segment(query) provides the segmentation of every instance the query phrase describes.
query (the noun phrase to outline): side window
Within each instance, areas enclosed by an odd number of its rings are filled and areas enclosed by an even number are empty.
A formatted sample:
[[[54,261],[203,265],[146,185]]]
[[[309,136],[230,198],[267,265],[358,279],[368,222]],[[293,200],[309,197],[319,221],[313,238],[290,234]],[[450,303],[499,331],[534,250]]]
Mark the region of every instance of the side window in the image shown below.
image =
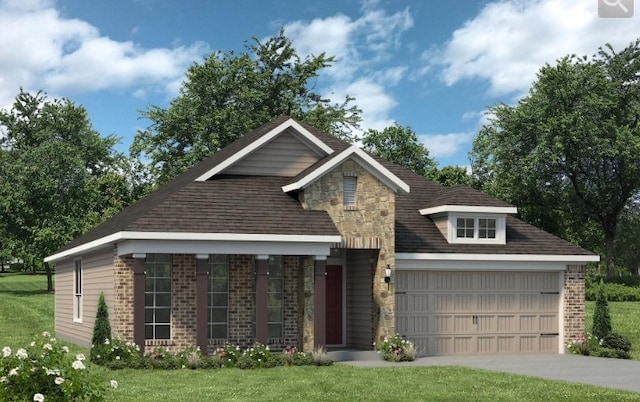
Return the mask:
[[[457,218],[457,222],[456,235],[457,238],[465,238],[474,239],[474,218]]]
[[[74,294],[73,307],[73,320],[77,322],[82,322],[82,260],[77,258],[74,262],[73,280],[74,282],[73,290]]]
[[[479,226],[478,237],[481,239],[496,239],[496,219],[484,218],[479,218],[478,221],[478,228]]]
[[[268,315],[267,319],[268,331],[268,338],[271,339],[283,338],[283,329],[284,307],[283,299],[284,281],[284,269],[282,256],[269,256],[269,272],[267,288],[268,290]]]

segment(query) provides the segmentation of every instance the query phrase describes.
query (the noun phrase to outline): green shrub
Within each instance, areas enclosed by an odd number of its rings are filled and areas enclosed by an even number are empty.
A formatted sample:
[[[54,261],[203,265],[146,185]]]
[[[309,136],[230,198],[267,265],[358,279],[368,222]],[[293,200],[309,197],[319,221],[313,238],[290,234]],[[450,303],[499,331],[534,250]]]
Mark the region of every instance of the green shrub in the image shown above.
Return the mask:
[[[3,347],[0,359],[0,401],[102,401],[105,397],[106,385],[101,384],[102,380],[91,372],[85,365],[85,357],[81,354],[71,356],[67,347],[59,344],[48,332],[44,332],[41,336],[37,336],[27,348],[21,348],[14,352],[8,347]],[[118,384],[113,379],[110,386],[117,388]]]
[[[180,365],[186,367],[193,369],[200,367],[200,362],[203,356],[199,347],[190,346],[176,354],[176,358],[178,359]]]
[[[607,301],[640,301],[640,287],[633,287],[618,283],[607,283]],[[592,285],[586,287],[585,294],[586,300],[591,301],[596,300],[599,286],[597,285]]]
[[[411,361],[415,360],[416,354],[415,348],[412,342],[405,340],[400,334],[396,334],[390,338],[386,336],[382,342],[375,344],[375,349],[381,354],[383,359],[387,361],[397,362],[406,361]]]
[[[145,366],[149,368],[158,369],[177,369],[181,367],[181,363],[178,358],[166,349],[162,347],[160,347],[146,354],[145,355],[145,360],[147,360]]]
[[[595,337],[602,339],[612,332],[612,327],[606,294],[605,284],[601,282],[597,295],[593,319],[592,332]]]
[[[111,328],[109,318],[108,308],[104,297],[104,293],[101,291],[98,302],[92,337],[92,347],[90,353],[90,360],[95,363],[99,364],[103,364],[107,355],[106,351],[110,347],[109,343],[111,340]]]
[[[252,347],[245,350],[236,363],[236,367],[243,369],[264,368],[275,367],[278,363],[278,359],[274,358],[268,346],[256,342]]]
[[[217,363],[219,367],[235,367],[239,359],[242,354],[242,350],[238,346],[229,344],[225,344],[224,346],[216,348],[213,354]]]
[[[599,347],[600,340],[596,337],[589,333],[582,338],[571,341],[567,344],[567,348],[570,353],[575,354],[586,355],[590,355],[593,351]]]
[[[632,346],[631,342],[623,335],[618,333],[613,333],[613,332],[605,336],[602,340],[602,347],[606,348],[624,351],[624,352],[628,352],[631,350]]]
[[[614,349],[603,347],[598,347],[591,352],[591,356],[598,357],[614,358],[621,359],[631,359],[631,355],[627,352],[622,350]]]

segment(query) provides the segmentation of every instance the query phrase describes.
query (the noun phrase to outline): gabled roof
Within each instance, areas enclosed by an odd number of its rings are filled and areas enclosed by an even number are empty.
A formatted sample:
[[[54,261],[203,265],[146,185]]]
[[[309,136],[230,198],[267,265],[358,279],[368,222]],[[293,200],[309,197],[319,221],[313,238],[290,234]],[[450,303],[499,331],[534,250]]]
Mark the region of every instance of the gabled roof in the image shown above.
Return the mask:
[[[283,191],[288,192],[295,191],[306,188],[310,184],[324,175],[340,164],[349,159],[353,159],[375,177],[395,192],[410,193],[410,187],[397,176],[390,171],[372,157],[356,146],[350,146],[341,152],[330,156],[319,161],[301,173],[290,183],[282,187]]]
[[[352,158],[396,192],[396,253],[465,254],[470,255],[485,254],[594,256],[587,251],[512,217],[507,215],[506,245],[470,244],[449,244],[429,216],[424,216],[420,213],[468,207],[511,213],[513,206],[466,186],[443,187],[399,166],[367,153],[333,136],[284,115],[248,133],[226,147],[74,240],[45,260],[53,261],[100,246],[106,246],[133,239],[179,239],[212,240],[228,238],[250,241],[257,239],[295,243],[309,241],[326,245],[340,241],[340,234],[327,212],[304,210],[296,198],[285,192],[302,189],[345,160]],[[306,144],[324,156],[294,177],[223,175],[224,169],[254,151],[284,130],[294,130]]]

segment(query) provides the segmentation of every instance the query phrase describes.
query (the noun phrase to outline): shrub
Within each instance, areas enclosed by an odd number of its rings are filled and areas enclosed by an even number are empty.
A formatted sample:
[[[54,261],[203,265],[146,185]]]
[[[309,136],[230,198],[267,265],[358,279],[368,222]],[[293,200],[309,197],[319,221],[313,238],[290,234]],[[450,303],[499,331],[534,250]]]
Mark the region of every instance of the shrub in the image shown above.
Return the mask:
[[[631,355],[627,352],[622,350],[607,348],[603,347],[599,347],[592,350],[591,356],[598,357],[616,358],[621,359],[631,359]]]
[[[631,342],[623,335],[618,333],[613,333],[613,332],[605,336],[602,340],[602,347],[612,349],[628,352],[631,350],[632,346]]]
[[[586,334],[586,336],[580,339],[574,340],[568,343],[567,348],[570,353],[575,354],[585,355],[589,355],[595,350],[600,347],[600,340],[592,334]]]
[[[213,354],[215,365],[218,367],[235,367],[239,359],[242,354],[242,350],[237,346],[229,344],[225,344],[224,346],[216,348]]]
[[[633,287],[618,283],[613,283],[606,281],[607,291],[607,301],[640,301],[640,287]],[[599,287],[598,285],[592,285],[586,287],[585,296],[586,300],[591,301],[596,300]]]
[[[108,308],[102,291],[101,293],[98,302],[92,337],[92,347],[90,353],[90,360],[95,363],[102,364],[105,362],[106,350],[109,346],[109,342],[111,339],[111,325],[110,327]]]
[[[190,346],[176,355],[180,365],[193,369],[200,367],[200,362],[203,356],[199,347]]]
[[[145,357],[147,367],[157,369],[177,369],[181,367],[180,361],[173,354],[163,347],[160,347],[146,354]]]
[[[274,367],[277,363],[277,359],[274,358],[268,347],[259,343],[255,343],[251,348],[245,350],[238,360],[236,366],[237,367],[243,369],[261,368]]]
[[[311,357],[313,361],[313,364],[317,366],[327,366],[333,364],[333,362],[330,358],[325,348],[320,347],[311,352]]]
[[[81,354],[71,356],[67,347],[59,344],[48,332],[44,332],[41,336],[37,336],[27,348],[21,348],[14,352],[8,347],[3,347],[0,359],[0,400],[15,401],[35,400],[58,401],[102,401],[105,397],[106,385],[101,384],[102,380],[91,372],[85,365],[85,357]],[[117,382],[111,380],[111,386],[117,389]]]
[[[387,361],[397,362],[406,361],[411,361],[415,360],[416,354],[413,343],[405,339],[400,334],[396,334],[391,337],[385,337],[382,342],[375,344],[375,349],[381,354],[383,359]]]
[[[129,368],[143,368],[145,367],[140,356],[140,349],[138,345],[118,338],[114,338],[110,341],[106,340],[100,347],[102,354],[97,354],[95,358],[108,368],[114,369]],[[92,345],[92,352],[95,347],[97,345]]]
[[[606,295],[606,291],[604,283],[601,281],[598,291],[594,312],[593,319],[592,332],[595,337],[602,339],[612,332],[612,325]]]

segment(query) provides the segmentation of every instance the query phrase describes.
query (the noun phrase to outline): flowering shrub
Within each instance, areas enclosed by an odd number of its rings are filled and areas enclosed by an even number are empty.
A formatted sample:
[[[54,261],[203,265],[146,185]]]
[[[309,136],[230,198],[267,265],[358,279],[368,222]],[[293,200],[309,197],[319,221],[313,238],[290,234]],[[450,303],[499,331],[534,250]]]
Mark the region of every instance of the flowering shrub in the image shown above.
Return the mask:
[[[166,369],[176,369],[182,367],[176,356],[163,347],[160,347],[150,352],[145,355],[145,359],[147,364],[147,367],[151,368]]]
[[[96,345],[92,345],[92,351],[99,349],[101,353],[93,353],[94,358],[94,362],[104,365],[109,368],[114,369],[129,367],[135,367],[139,365],[140,357],[140,350],[139,346],[132,342],[125,341],[118,338],[112,338],[111,340],[107,339],[99,347]]]
[[[400,334],[396,334],[391,337],[385,337],[383,341],[374,345],[376,350],[381,354],[383,359],[387,361],[397,362],[406,361],[411,361],[415,360],[416,354],[413,343],[405,339]]]
[[[236,367],[243,369],[259,368],[274,367],[278,362],[274,359],[269,347],[259,343],[255,343],[253,346],[245,350],[238,360]]]
[[[221,347],[217,347],[213,353],[213,367],[235,367],[239,359],[242,354],[242,351],[239,346],[229,344],[225,344],[225,345]]]
[[[199,347],[191,346],[180,352],[175,356],[178,360],[182,367],[188,367],[192,369],[196,369],[200,366],[200,362],[203,356]]]
[[[85,356],[81,354],[71,356],[67,347],[59,344],[47,331],[35,338],[28,347],[14,351],[9,347],[3,347],[0,359],[0,400],[15,401],[90,401],[103,401],[106,387],[100,383],[101,380],[90,373],[85,364]],[[117,381],[111,380],[111,388],[117,388]]]
[[[574,354],[589,355],[596,349],[600,347],[601,341],[596,337],[589,333],[587,333],[584,337],[571,341],[567,344],[567,348],[570,353]]]

